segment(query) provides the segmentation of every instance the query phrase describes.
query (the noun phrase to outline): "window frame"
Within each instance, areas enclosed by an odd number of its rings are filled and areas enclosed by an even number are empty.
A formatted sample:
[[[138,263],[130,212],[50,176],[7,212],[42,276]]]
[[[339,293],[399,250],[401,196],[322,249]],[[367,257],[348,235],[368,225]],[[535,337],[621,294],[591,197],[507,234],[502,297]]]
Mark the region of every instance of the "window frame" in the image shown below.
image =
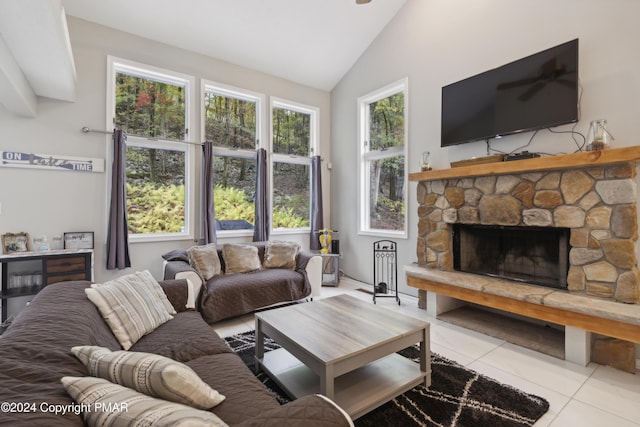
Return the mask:
[[[194,235],[195,213],[194,214],[195,189],[193,183],[193,178],[195,167],[195,157],[194,144],[189,142],[190,129],[195,129],[193,111],[195,111],[194,98],[195,78],[192,76],[164,69],[150,65],[111,56],[107,56],[107,106],[106,129],[115,127],[116,89],[116,73],[120,72],[126,74],[170,84],[185,86],[185,132],[183,140],[173,140],[154,137],[146,137],[127,135],[127,145],[132,147],[151,148],[164,150],[185,152],[184,228],[182,232],[166,233],[129,233],[129,243],[183,240],[194,240]],[[109,178],[107,197],[110,193],[111,177],[108,173]],[[107,150],[108,154],[107,159],[112,162],[111,150]]]
[[[310,232],[311,228],[311,173],[312,157],[319,152],[319,134],[320,110],[318,107],[307,105],[276,97],[270,97],[269,114],[269,130],[270,128],[269,149],[270,157],[268,163],[268,173],[270,181],[270,193],[269,210],[273,213],[274,188],[274,163],[286,163],[308,165],[309,195],[308,217],[310,225],[306,227],[290,228],[275,228],[273,225],[273,216],[269,225],[271,234],[276,235],[298,234]],[[309,151],[308,156],[275,153],[273,147],[274,143],[273,112],[274,108],[284,109],[310,115],[310,128]]]
[[[245,149],[237,149],[225,147],[216,147],[213,140],[213,156],[227,157],[247,159],[256,159],[257,155],[257,149],[264,145],[267,131],[264,125],[265,117],[266,95],[206,79],[201,79],[201,133],[206,140],[205,94],[208,92],[223,96],[236,98],[242,100],[256,103],[256,136],[255,149],[251,150]],[[248,229],[246,230],[216,230],[216,234],[220,237],[240,237],[253,236],[254,229]],[[215,199],[214,201],[214,210],[215,208]]]
[[[408,239],[408,174],[409,116],[409,87],[408,76],[362,96],[357,99],[358,140],[358,175],[359,179],[358,188],[358,234],[370,236]],[[372,161],[404,156],[404,183],[402,192],[405,206],[404,213],[403,230],[393,230],[373,229],[370,225],[370,166]],[[380,150],[370,150],[368,143],[370,139],[370,124],[369,104],[386,98],[401,92],[404,94],[404,145]]]

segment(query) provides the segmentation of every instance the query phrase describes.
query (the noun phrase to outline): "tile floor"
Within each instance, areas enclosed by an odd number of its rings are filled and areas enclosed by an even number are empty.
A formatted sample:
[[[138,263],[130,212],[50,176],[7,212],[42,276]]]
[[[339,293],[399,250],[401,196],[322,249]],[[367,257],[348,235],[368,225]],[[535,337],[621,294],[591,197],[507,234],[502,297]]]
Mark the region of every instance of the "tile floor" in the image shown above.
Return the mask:
[[[402,304],[398,306],[392,298],[378,299],[377,305],[431,322],[431,350],[504,383],[510,384],[524,391],[544,397],[550,402],[550,409],[535,425],[540,426],[565,427],[569,426],[594,427],[617,427],[640,426],[640,371],[636,376],[593,363],[584,367],[511,344],[489,336],[443,322],[428,316],[425,311],[417,308],[417,298],[401,295]],[[322,298],[344,293],[370,301],[372,296],[357,289],[371,286],[343,277],[338,288],[324,287]],[[217,323],[213,325],[220,335],[225,336],[254,329],[253,314]]]

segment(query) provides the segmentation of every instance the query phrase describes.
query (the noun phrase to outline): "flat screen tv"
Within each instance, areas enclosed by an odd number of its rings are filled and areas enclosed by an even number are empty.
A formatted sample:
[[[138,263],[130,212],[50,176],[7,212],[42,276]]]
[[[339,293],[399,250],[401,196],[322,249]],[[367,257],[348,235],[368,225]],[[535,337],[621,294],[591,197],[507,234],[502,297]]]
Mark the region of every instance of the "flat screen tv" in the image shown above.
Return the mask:
[[[505,135],[551,127],[578,121],[578,38],[521,59],[443,87],[442,93],[441,140],[442,147],[499,137]]]

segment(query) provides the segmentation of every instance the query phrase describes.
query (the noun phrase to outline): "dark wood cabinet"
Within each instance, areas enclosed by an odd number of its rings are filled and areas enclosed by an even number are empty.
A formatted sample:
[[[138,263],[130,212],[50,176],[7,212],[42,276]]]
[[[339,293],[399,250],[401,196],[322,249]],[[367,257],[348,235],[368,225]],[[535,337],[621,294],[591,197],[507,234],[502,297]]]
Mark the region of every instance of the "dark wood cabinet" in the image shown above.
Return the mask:
[[[37,294],[43,287],[55,283],[76,280],[93,280],[93,250],[89,249],[65,250],[42,252],[34,252],[0,255],[1,279],[0,299],[2,300],[2,323],[8,318],[8,305],[9,299]]]

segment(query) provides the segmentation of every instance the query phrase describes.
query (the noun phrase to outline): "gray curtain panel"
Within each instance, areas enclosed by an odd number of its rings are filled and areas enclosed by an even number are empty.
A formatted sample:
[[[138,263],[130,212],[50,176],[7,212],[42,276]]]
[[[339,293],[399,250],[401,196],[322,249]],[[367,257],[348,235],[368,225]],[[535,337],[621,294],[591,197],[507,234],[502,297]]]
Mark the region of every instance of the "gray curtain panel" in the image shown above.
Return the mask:
[[[256,182],[255,205],[255,219],[253,241],[269,241],[269,223],[270,221],[268,208],[269,204],[268,196],[267,175],[267,153],[265,149],[261,148],[257,150],[256,163]]]
[[[322,161],[320,156],[313,156],[311,166],[311,199],[310,250],[316,250],[320,249],[318,229],[319,230],[324,228],[323,219],[323,203],[322,194],[321,167]]]
[[[213,191],[214,187],[213,180],[213,145],[211,141],[206,141],[203,145],[202,178],[202,225],[204,244],[217,243],[217,238],[215,226],[215,217],[214,198]]]
[[[111,195],[108,230],[107,243],[107,263],[106,268],[110,270],[127,268],[131,266],[128,241],[128,225],[126,203],[126,180],[125,176],[126,160],[126,132],[116,129],[113,135],[113,157],[112,172]]]

